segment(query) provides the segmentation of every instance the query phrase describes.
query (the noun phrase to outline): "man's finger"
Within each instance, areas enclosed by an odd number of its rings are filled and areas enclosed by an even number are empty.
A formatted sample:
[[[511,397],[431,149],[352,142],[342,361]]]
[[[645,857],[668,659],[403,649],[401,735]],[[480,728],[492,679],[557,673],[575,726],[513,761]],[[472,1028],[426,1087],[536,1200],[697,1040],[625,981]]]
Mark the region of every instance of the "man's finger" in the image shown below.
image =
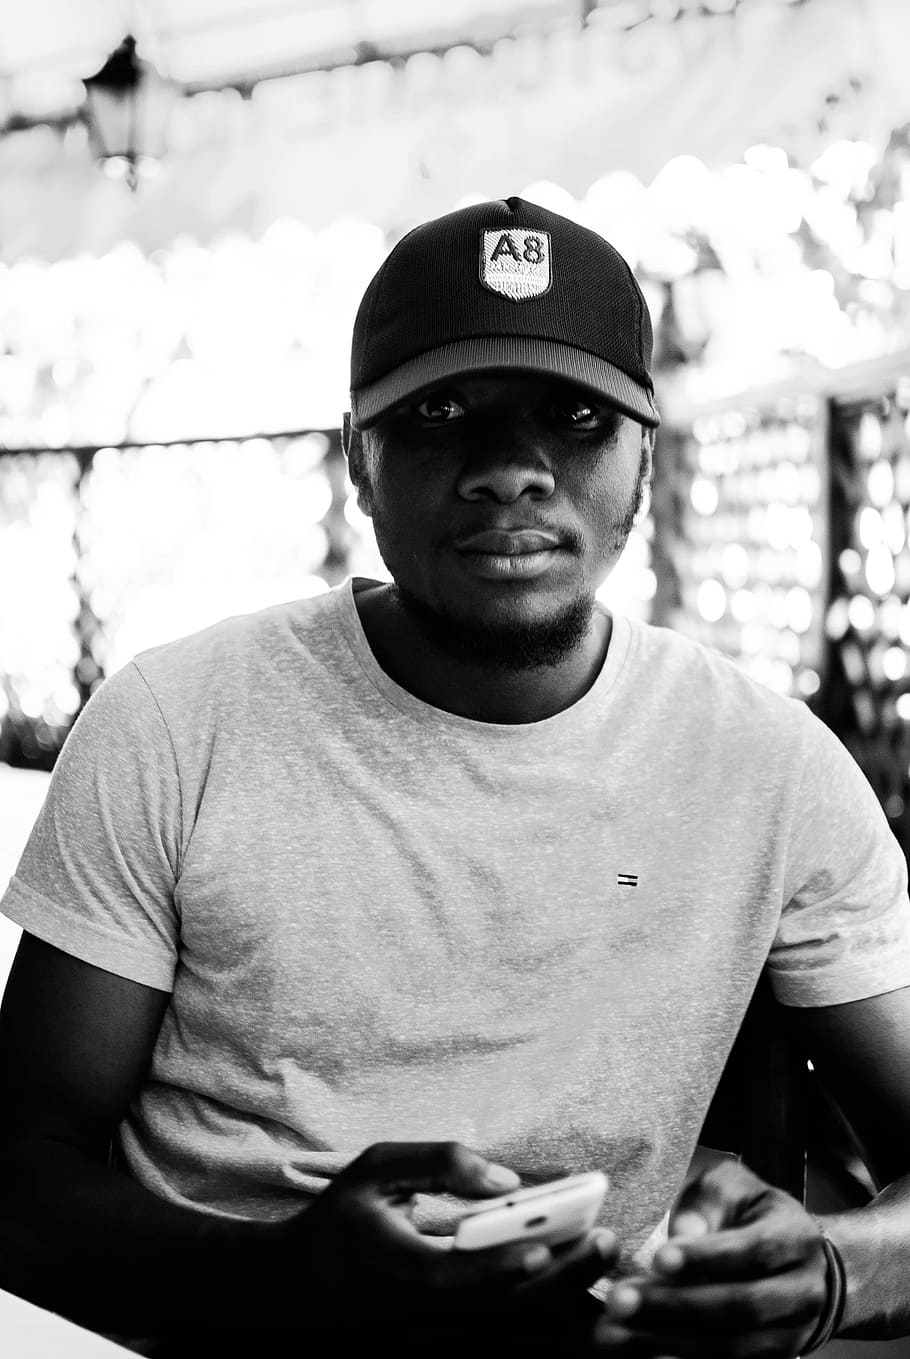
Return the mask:
[[[595,1282],[615,1263],[619,1255],[618,1241],[613,1233],[604,1228],[588,1235],[566,1248],[560,1248],[549,1266],[534,1274],[530,1279],[515,1290],[516,1301],[522,1305],[547,1307],[563,1296],[577,1293]]]
[[[669,1235],[690,1237],[718,1231],[738,1220],[768,1192],[768,1186],[745,1166],[734,1160],[725,1160],[714,1166],[690,1182],[680,1195],[670,1220]]]
[[[769,1280],[751,1283],[711,1284],[691,1287],[664,1285],[645,1281],[617,1284],[607,1299],[606,1310],[611,1317],[632,1330],[663,1333],[668,1341],[679,1331],[703,1332],[708,1335],[743,1333],[788,1327],[796,1329],[807,1326],[817,1317],[824,1302],[825,1292],[822,1282],[800,1271],[792,1271]]]
[[[689,1280],[705,1277],[713,1280],[758,1278],[779,1273],[812,1258],[817,1243],[809,1240],[803,1231],[781,1231],[778,1225],[764,1220],[753,1224],[710,1233],[697,1237],[673,1238],[656,1251],[652,1261],[655,1272],[665,1277]]]
[[[350,1185],[363,1183],[378,1186],[391,1193],[398,1191],[405,1195],[415,1192],[447,1192],[466,1197],[481,1197],[506,1193],[520,1186],[520,1178],[513,1170],[488,1161],[478,1153],[458,1142],[389,1142],[374,1144],[348,1165],[335,1180]]]
[[[678,1332],[671,1338],[659,1332],[635,1331],[606,1318],[596,1323],[594,1331],[594,1352],[606,1355],[611,1359],[655,1359],[659,1356],[671,1356],[675,1359],[756,1359],[760,1356],[791,1355],[796,1341],[792,1328],[770,1329],[762,1333],[735,1337],[722,1334],[714,1336],[692,1331]]]

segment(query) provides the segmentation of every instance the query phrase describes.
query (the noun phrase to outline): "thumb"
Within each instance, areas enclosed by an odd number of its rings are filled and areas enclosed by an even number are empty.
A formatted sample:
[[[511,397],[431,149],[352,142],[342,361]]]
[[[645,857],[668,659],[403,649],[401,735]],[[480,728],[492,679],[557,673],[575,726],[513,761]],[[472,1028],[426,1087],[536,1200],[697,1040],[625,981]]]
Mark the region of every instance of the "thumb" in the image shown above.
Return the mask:
[[[513,1170],[488,1160],[477,1152],[458,1142],[402,1142],[374,1144],[353,1161],[337,1179],[407,1195],[417,1192],[447,1192],[464,1197],[480,1197],[505,1193],[518,1187],[521,1179]]]
[[[741,1218],[743,1211],[765,1187],[758,1177],[737,1161],[727,1160],[705,1171],[690,1182],[680,1195],[670,1217],[669,1236],[674,1238],[702,1236],[728,1227]]]

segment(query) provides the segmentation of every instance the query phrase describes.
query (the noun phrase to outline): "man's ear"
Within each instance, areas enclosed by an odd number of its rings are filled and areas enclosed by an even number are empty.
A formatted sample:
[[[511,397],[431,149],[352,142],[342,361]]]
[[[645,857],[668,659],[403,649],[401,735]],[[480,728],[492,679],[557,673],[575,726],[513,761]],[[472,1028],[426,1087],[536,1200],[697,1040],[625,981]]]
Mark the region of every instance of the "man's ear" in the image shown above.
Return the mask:
[[[362,432],[352,425],[350,411],[343,414],[342,437],[342,447],[348,466],[348,473],[351,481],[357,492],[358,505],[363,513],[369,515],[371,511],[370,486],[366,466],[366,460]]]
[[[643,464],[645,471],[645,479],[650,483],[653,473],[653,455],[655,443],[655,429],[642,426],[642,454]]]
[[[650,510],[651,502],[651,483],[653,470],[654,430],[643,426],[641,441],[641,461],[640,465],[642,476],[641,486],[638,503],[634,516],[634,523],[638,524],[646,517]]]
[[[342,447],[345,457],[349,459],[349,454],[352,438],[356,433],[351,424],[351,412],[344,412],[341,433],[342,443]]]

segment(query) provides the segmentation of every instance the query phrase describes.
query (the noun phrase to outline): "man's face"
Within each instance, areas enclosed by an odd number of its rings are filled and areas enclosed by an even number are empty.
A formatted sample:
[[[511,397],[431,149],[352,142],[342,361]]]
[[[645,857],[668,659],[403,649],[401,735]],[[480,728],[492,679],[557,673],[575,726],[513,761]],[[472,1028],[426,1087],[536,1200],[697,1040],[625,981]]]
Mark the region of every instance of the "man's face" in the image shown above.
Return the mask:
[[[532,375],[496,374],[458,378],[428,388],[384,415],[362,435],[348,435],[349,468],[361,509],[371,517],[379,550],[394,581],[393,596],[414,624],[440,647],[459,658],[511,670],[556,663],[583,641],[590,627],[595,593],[623,551],[651,471],[652,437],[639,424],[570,382]],[[485,532],[506,535],[472,544],[471,537]]]

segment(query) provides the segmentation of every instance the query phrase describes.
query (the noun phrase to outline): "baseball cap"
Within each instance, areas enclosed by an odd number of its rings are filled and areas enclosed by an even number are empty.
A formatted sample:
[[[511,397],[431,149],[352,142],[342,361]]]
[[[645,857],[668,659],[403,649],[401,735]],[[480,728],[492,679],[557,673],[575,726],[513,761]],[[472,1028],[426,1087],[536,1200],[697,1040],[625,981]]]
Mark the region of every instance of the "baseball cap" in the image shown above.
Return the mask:
[[[351,417],[354,428],[364,428],[397,403],[439,380],[475,373],[508,370],[539,373],[575,381],[646,426],[660,425],[650,370],[653,336],[646,300],[627,262],[603,236],[539,205],[515,196],[465,207],[415,227],[395,245],[366,288],[354,324],[351,360]]]

